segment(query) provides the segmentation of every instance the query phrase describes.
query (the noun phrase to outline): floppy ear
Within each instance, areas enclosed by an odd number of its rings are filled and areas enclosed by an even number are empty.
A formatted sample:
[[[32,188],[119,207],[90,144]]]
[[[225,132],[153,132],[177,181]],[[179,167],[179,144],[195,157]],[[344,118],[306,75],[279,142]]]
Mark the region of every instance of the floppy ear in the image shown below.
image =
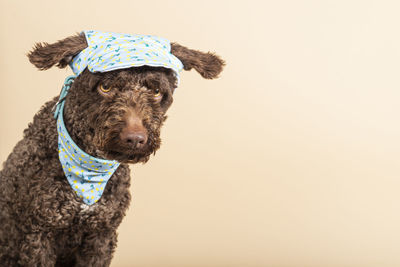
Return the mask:
[[[225,63],[220,57],[215,54],[210,52],[206,53],[195,50],[193,50],[175,43],[171,43],[171,53],[177,57],[183,64],[185,70],[191,70],[193,67],[203,77],[207,79],[212,79],[217,78],[219,74],[222,70]]]
[[[74,56],[87,47],[87,44],[85,36],[82,32],[73,36],[71,36],[52,44],[45,43],[36,43],[32,51],[31,50],[28,54],[29,61],[39,69],[42,70],[46,70],[50,68],[55,65],[60,68],[66,67],[72,60]]]

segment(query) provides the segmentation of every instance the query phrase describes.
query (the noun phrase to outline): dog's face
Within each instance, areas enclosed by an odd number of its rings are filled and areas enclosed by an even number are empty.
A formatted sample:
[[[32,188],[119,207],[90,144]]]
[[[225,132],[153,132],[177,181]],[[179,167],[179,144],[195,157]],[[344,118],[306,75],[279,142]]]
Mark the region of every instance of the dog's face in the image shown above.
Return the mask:
[[[166,112],[173,100],[173,93],[177,85],[177,80],[172,70],[167,68],[143,66],[98,73],[92,73],[87,69],[76,78],[67,96],[64,114],[66,125],[75,142],[89,154],[126,163],[146,162],[151,154],[155,152],[160,146],[160,129],[166,118]],[[53,44],[36,44],[35,48],[28,55],[31,62],[40,69],[44,70],[56,65],[61,68],[67,66],[75,55],[87,47],[86,40],[82,33],[65,39]],[[219,57],[211,53],[205,53],[189,49],[178,44],[171,43],[171,52],[182,61],[185,70],[195,69],[205,78],[209,79],[216,78],[222,70],[224,63]]]
[[[176,85],[176,79],[173,71],[163,68],[141,67],[113,71],[102,73],[91,73],[87,70],[76,80],[76,84],[71,89],[69,101],[75,103],[79,102],[78,107],[85,107],[81,120],[88,130],[87,134],[91,135],[93,150],[102,157],[128,163],[145,162],[160,146],[160,129],[166,118],[166,112],[173,100],[172,96]],[[69,105],[65,107],[72,109]]]

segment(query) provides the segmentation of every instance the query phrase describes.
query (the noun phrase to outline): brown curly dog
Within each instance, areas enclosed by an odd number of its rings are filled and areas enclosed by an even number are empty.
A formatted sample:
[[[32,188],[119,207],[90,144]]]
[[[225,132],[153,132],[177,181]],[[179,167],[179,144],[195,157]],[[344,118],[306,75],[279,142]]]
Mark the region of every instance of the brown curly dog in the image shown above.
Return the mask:
[[[172,69],[160,67],[142,66],[102,72],[90,72],[87,68],[76,77],[65,100],[64,115],[65,125],[73,141],[86,153],[97,158],[119,161],[120,165],[110,178],[100,199],[92,205],[86,205],[70,186],[59,160],[57,124],[52,110],[58,100],[58,96],[44,104],[24,133],[23,139],[18,142],[4,164],[0,176],[0,266],[109,266],[117,243],[116,231],[125,214],[130,202],[130,172],[128,164],[148,161],[150,155],[160,147],[160,129],[166,118],[165,114],[173,100],[172,96],[178,81]],[[42,71],[56,65],[60,68],[68,66],[75,56],[88,46],[85,36],[82,32],[52,44],[38,43],[28,55],[30,62]],[[189,49],[176,43],[171,43],[171,53],[181,61],[185,70],[194,69],[207,79],[217,78],[225,63],[217,55]]]

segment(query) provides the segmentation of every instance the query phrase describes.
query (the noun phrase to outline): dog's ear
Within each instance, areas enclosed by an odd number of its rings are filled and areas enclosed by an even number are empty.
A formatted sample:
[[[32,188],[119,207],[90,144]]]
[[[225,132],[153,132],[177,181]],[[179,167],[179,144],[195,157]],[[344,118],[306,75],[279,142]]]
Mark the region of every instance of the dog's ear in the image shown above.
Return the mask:
[[[42,70],[46,70],[50,68],[55,65],[60,68],[66,67],[72,60],[74,56],[87,47],[86,39],[84,34],[80,33],[73,36],[71,36],[52,44],[44,43],[36,43],[32,51],[31,50],[28,54],[29,61],[39,69]]]
[[[212,79],[217,78],[219,74],[222,70],[225,64],[225,63],[220,57],[215,54],[210,52],[206,53],[195,50],[190,49],[176,43],[171,43],[171,53],[179,59],[183,64],[185,70],[191,70],[193,67],[203,77],[207,79]]]

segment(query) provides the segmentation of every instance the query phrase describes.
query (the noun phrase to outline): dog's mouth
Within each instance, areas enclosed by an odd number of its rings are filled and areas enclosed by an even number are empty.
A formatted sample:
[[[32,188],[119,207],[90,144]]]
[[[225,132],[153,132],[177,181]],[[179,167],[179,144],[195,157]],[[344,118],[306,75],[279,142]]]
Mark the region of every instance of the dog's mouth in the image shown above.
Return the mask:
[[[140,149],[136,149],[123,146],[122,146],[118,144],[112,144],[114,145],[107,146],[107,148],[103,150],[106,158],[111,160],[115,160],[121,163],[127,163],[131,164],[140,163],[144,163],[148,161],[151,154],[155,153],[156,149],[157,148],[151,148],[153,147],[148,144],[146,144],[146,146]]]
[[[107,158],[118,161],[118,162],[123,163],[128,163],[132,164],[139,163],[139,162],[143,163],[147,162],[151,154],[152,153],[142,153],[144,152],[138,153],[129,153],[112,150],[113,151],[108,151],[106,152],[107,156]]]

